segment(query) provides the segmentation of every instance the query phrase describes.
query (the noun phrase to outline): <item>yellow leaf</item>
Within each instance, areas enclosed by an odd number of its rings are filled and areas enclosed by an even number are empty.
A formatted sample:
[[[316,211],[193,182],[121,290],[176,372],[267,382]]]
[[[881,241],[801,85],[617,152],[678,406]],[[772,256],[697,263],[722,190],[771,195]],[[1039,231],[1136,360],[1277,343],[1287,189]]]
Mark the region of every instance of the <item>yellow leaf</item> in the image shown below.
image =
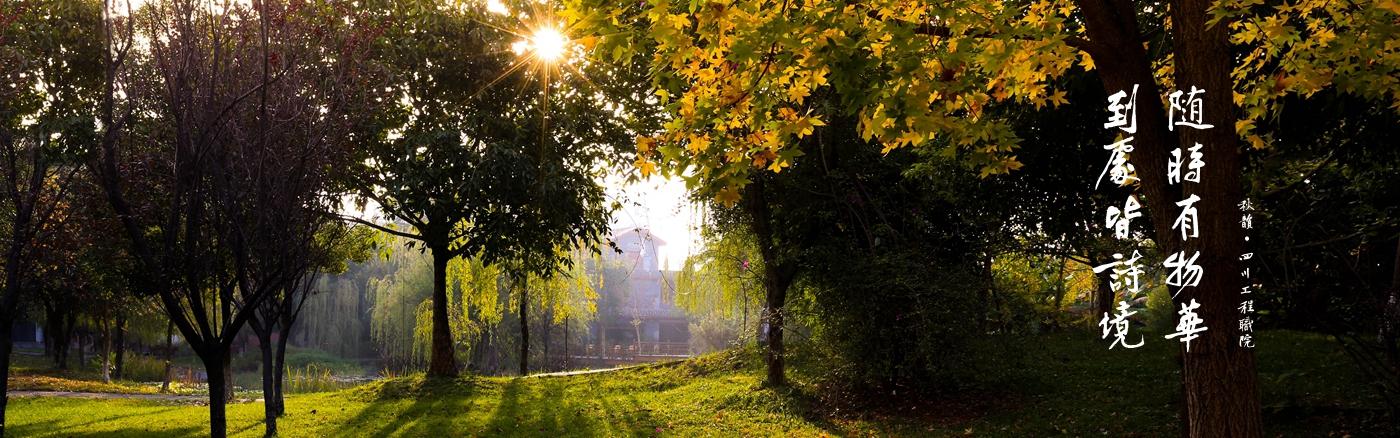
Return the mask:
[[[643,177],[647,177],[655,173],[655,164],[649,160],[645,158],[638,158],[636,165],[638,169]]]
[[[691,134],[687,147],[691,152],[700,152],[705,150],[710,146],[711,141],[708,135],[698,135]]]
[[[1252,130],[1254,122],[1253,120],[1246,119],[1236,120],[1235,127],[1237,133],[1244,133]]]
[[[727,207],[733,207],[739,201],[740,197],[738,190],[732,187],[725,187],[718,192],[715,197],[716,201],[719,202]]]
[[[1400,14],[1400,1],[1392,0],[1381,0],[1376,3],[1379,8],[1385,9],[1397,14]]]
[[[775,173],[780,173],[783,168],[789,167],[789,163],[785,160],[780,159],[774,161],[768,166],[768,170],[772,171]]]
[[[1086,53],[1081,53],[1080,60],[1079,64],[1087,71],[1092,71],[1095,67],[1094,61],[1090,55]]]
[[[1263,138],[1258,135],[1251,135],[1246,139],[1250,142],[1251,147],[1257,150],[1266,148],[1267,144]]]
[[[796,111],[791,108],[783,107],[778,110],[781,118],[785,120],[791,120],[796,119],[797,115]]]
[[[636,146],[639,153],[644,154],[649,152],[655,149],[656,139],[649,136],[639,135],[636,139]]]

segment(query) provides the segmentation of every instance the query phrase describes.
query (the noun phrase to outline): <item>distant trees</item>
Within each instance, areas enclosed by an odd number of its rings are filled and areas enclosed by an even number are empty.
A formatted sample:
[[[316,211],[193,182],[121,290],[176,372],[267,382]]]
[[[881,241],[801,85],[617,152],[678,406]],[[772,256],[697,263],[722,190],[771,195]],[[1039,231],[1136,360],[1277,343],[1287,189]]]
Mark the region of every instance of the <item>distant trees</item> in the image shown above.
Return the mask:
[[[431,353],[432,319],[430,295],[432,291],[431,257],[407,247],[408,239],[388,236],[378,256],[350,266],[345,273],[329,277],[347,294],[362,294],[370,313],[358,317],[344,313],[328,314],[322,309],[309,321],[312,340],[325,339],[329,331],[340,333],[352,323],[369,325],[373,347],[385,369],[400,372],[426,369]],[[480,257],[452,259],[447,268],[448,315],[456,359],[465,368],[484,373],[499,373],[507,369],[517,370],[520,345],[517,286],[501,266],[487,264]],[[552,348],[582,348],[561,339],[561,335],[573,340],[582,334],[575,330],[593,320],[598,301],[595,265],[584,251],[574,251],[572,266],[549,278],[532,275],[529,280],[532,299],[527,304],[528,320],[534,333],[542,329],[544,336],[533,336],[530,362],[556,359],[560,351]],[[351,280],[372,274],[363,287],[350,284]],[[536,362],[536,369],[556,366],[555,362]],[[323,294],[310,299],[323,300]]]
[[[729,347],[732,340],[757,340],[761,333],[747,331],[760,326],[758,307],[763,301],[763,291],[760,276],[764,269],[749,233],[741,227],[734,229],[725,227],[734,225],[711,221],[702,231],[705,241],[704,249],[686,259],[676,277],[676,305],[692,317],[692,347],[701,352]]]

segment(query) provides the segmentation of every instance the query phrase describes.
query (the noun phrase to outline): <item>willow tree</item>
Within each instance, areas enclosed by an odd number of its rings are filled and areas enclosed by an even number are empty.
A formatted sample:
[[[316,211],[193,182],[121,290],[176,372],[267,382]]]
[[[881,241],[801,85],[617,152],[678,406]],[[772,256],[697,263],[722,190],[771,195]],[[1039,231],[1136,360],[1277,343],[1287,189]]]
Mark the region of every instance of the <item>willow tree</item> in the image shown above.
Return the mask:
[[[577,248],[570,250],[555,250],[555,266],[537,270],[533,275],[515,277],[512,282],[518,293],[513,295],[521,326],[521,357],[519,370],[522,376],[528,374],[530,353],[529,328],[530,314],[534,312],[539,318],[539,326],[545,329],[542,338],[544,367],[549,367],[549,352],[552,326],[563,324],[565,331],[565,352],[567,356],[568,327],[574,323],[586,323],[596,315],[598,294],[593,282],[587,271],[585,256],[590,251],[586,248]],[[530,297],[535,297],[532,304]]]
[[[1133,188],[1143,199],[1157,245],[1171,251],[1201,251],[1200,265],[1209,275],[1178,300],[1198,299],[1209,329],[1183,357],[1183,430],[1189,435],[1259,436],[1262,432],[1253,353],[1236,343],[1235,306],[1240,302],[1239,257],[1244,244],[1235,206],[1241,201],[1241,145],[1268,148],[1268,132],[1257,132],[1258,121],[1275,115],[1284,96],[1309,95],[1326,87],[1381,100],[1400,110],[1399,47],[1394,44],[1400,7],[1389,1],[1330,2],[1210,1],[1042,0],[1009,3],[962,0],[948,2],[769,0],[694,3],[662,1],[623,5],[587,0],[568,2],[581,26],[599,35],[598,58],[628,58],[642,53],[628,47],[652,46],[655,93],[673,117],[661,132],[638,140],[640,170],[675,173],[694,168],[693,190],[732,205],[760,174],[783,171],[802,150],[803,139],[825,122],[811,105],[811,95],[833,89],[844,98],[840,110],[859,116],[861,135],[886,150],[909,146],[934,148],[992,176],[1022,167],[1014,154],[1020,140],[1008,124],[984,111],[994,102],[1052,107],[1067,102],[1068,94],[1054,81],[1075,66],[1096,71],[1108,94],[1137,90],[1134,150],[1128,157],[1139,179]],[[1202,123],[1215,129],[1167,129],[1168,109],[1162,99],[1174,90],[1203,89]],[[1174,149],[1199,143],[1207,166],[1199,183],[1169,184],[1164,170]],[[1201,196],[1199,238],[1182,245],[1172,226],[1179,199]],[[781,379],[781,350],[770,353],[770,379]]]
[[[712,221],[706,224],[703,235],[705,240],[704,250],[687,258],[676,276],[676,306],[703,320],[711,318],[739,323],[739,339],[745,339],[744,331],[750,327],[750,304],[761,302],[762,297],[758,273],[765,271],[751,236],[742,229],[727,229]]]

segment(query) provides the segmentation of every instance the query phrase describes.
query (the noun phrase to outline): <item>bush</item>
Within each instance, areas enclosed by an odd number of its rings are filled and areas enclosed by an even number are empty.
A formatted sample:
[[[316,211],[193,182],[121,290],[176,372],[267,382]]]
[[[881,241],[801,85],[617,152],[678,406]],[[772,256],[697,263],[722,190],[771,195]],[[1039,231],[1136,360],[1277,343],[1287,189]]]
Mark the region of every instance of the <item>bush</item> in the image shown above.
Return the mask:
[[[285,359],[288,369],[316,369],[329,372],[339,376],[360,376],[368,374],[365,367],[358,361],[341,357],[322,350],[316,349],[289,348]]]
[[[164,380],[165,364],[164,359],[159,357],[153,356],[134,354],[128,351],[123,364],[123,379],[139,382],[158,382]]]
[[[341,357],[322,350],[288,346],[285,358],[287,369],[294,368],[303,369],[309,367],[315,367],[322,370],[327,370],[337,376],[362,376],[367,374],[365,367],[358,361]],[[232,362],[233,370],[240,372],[260,372],[262,362],[261,353],[256,349],[250,349],[240,354],[236,355]]]
[[[878,391],[891,386],[945,386],[958,380],[958,371],[966,361],[967,341],[977,330],[976,286],[979,282],[966,269],[932,264],[927,258],[899,252],[864,259],[846,258],[842,263],[825,263],[826,268],[807,278],[821,279],[820,283],[810,280],[802,282],[807,316],[804,322],[813,331],[812,345],[835,366],[833,377],[849,381],[852,385]]]

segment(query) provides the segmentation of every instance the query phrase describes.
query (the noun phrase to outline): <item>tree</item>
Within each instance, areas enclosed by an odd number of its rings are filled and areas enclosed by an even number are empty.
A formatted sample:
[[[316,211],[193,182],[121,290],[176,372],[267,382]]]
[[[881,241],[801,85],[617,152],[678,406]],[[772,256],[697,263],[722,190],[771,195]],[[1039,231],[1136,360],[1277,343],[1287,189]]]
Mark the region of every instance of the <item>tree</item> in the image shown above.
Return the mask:
[[[762,296],[758,275],[763,269],[750,235],[742,229],[725,229],[719,221],[711,221],[702,230],[705,241],[704,250],[687,258],[676,278],[676,305],[698,320],[703,330],[706,323],[719,322],[726,326],[737,326],[737,334],[720,339],[702,339],[707,345],[701,351],[726,347],[728,342],[747,339],[746,331],[760,324],[750,324],[751,303],[762,303]]]
[[[371,261],[382,275],[368,280],[365,293],[370,295],[371,306],[370,321],[371,338],[374,342],[380,358],[388,368],[401,370],[417,368],[427,363],[427,356],[431,351],[431,314],[426,316],[427,338],[419,339],[417,328],[420,324],[420,304],[430,300],[433,287],[431,258],[407,247],[407,239],[392,237],[386,245],[386,254]]]
[[[624,121],[631,111],[613,105],[583,88],[588,84],[582,71],[550,68],[516,72],[520,65],[509,58],[512,35],[498,29],[514,25],[509,17],[488,16],[484,10],[445,11],[424,1],[379,6],[378,18],[390,23],[372,50],[386,85],[367,88],[361,100],[381,104],[367,114],[353,135],[362,143],[343,180],[363,206],[367,205],[404,229],[357,216],[350,219],[416,242],[433,257],[432,346],[428,375],[448,377],[457,373],[449,313],[447,266],[457,257],[478,257],[489,265],[509,263],[521,274],[547,274],[568,258],[555,253],[557,248],[587,247],[601,239],[611,205],[605,202],[599,180],[602,171],[612,166],[613,148],[627,139]],[[546,92],[538,99],[519,99],[538,81]]]
[[[598,295],[587,275],[584,258],[585,249],[560,250],[550,256],[558,266],[543,268],[535,268],[534,275],[527,271],[514,271],[510,277],[511,287],[519,292],[513,297],[517,308],[517,315],[520,320],[521,336],[519,371],[521,376],[528,375],[530,358],[529,326],[531,313],[539,315],[538,326],[545,329],[542,339],[544,367],[549,368],[550,328],[558,324],[565,324],[566,329],[570,319],[586,321],[592,318],[597,312],[596,302]],[[533,291],[536,298],[532,306],[529,291]],[[514,269],[507,268],[508,273]]]
[[[1167,251],[1202,251],[1201,267],[1207,272],[1235,273],[1243,236],[1232,213],[1241,198],[1239,137],[1255,147],[1267,147],[1268,136],[1254,131],[1255,123],[1274,114],[1283,95],[1312,93],[1329,86],[1368,97],[1400,101],[1394,78],[1400,58],[1394,45],[1396,7],[1385,2],[1269,4],[1257,1],[1220,3],[1189,0],[1147,4],[1107,0],[1039,1],[1017,4],[960,1],[935,3],[903,2],[752,1],[691,6],[672,2],[619,5],[585,1],[569,2],[584,27],[602,37],[597,52],[634,56],[626,47],[639,39],[655,40],[656,95],[674,116],[657,136],[640,139],[638,167],[643,171],[697,169],[692,188],[727,204],[738,202],[741,187],[762,180],[757,171],[781,172],[802,150],[800,141],[825,121],[813,113],[808,97],[828,87],[842,94],[845,112],[859,115],[861,136],[882,143],[885,151],[904,146],[930,147],[962,159],[988,176],[1021,168],[1014,154],[1019,139],[1002,120],[983,113],[990,102],[1013,102],[1038,106],[1064,104],[1068,95],[1050,83],[1077,63],[1097,71],[1107,93],[1137,89],[1135,151],[1129,158],[1141,179],[1136,187],[1149,211],[1155,240]],[[1237,330],[1228,318],[1205,336],[1193,354],[1183,354],[1183,430],[1189,435],[1257,436],[1262,433],[1252,352],[1234,343]],[[1202,88],[1204,123],[1216,128],[1165,130],[1164,90]],[[1212,275],[1184,298],[1200,299],[1207,319],[1233,315],[1240,293],[1233,275]],[[1207,168],[1199,184],[1170,185],[1162,171],[1172,149],[1202,143]],[[1181,246],[1172,229],[1178,199],[1202,195],[1200,238]],[[1242,45],[1237,63],[1231,43]],[[600,8],[610,13],[581,13]]]
[[[277,436],[277,418],[285,414],[283,386],[286,366],[285,361],[287,346],[293,328],[314,290],[319,275],[323,273],[336,274],[346,271],[348,261],[362,262],[368,258],[376,233],[366,227],[344,225],[333,220],[331,215],[323,211],[303,211],[305,223],[297,229],[306,234],[294,240],[276,240],[277,245],[270,247],[270,253],[259,253],[284,265],[285,278],[258,307],[254,316],[249,319],[249,324],[258,338],[262,364],[262,387],[265,409],[265,436]],[[276,226],[287,226],[286,220]],[[274,332],[277,336],[275,347],[273,336]],[[287,219],[298,217],[292,213]]]
[[[4,280],[0,298],[0,366],[5,370],[0,383],[0,436],[3,430],[12,342],[11,330],[24,296],[30,295],[37,281],[34,260],[43,254],[37,244],[48,238],[54,228],[53,222],[70,195],[70,182],[77,171],[82,149],[91,138],[92,128],[89,99],[96,83],[94,58],[98,49],[91,31],[96,27],[97,10],[89,3],[28,2],[0,12],[0,81],[8,85],[0,93],[0,181],[0,188],[4,193],[0,200],[0,242],[3,246]],[[68,16],[73,22],[61,25],[45,17],[52,15]]]
[[[104,9],[104,85],[98,117],[103,132],[88,164],[122,226],[133,260],[135,289],[157,294],[166,313],[209,372],[211,435],[225,436],[224,402],[230,397],[229,350],[239,331],[266,297],[285,285],[289,277],[283,253],[267,247],[297,240],[306,221],[285,222],[291,214],[300,219],[337,201],[325,183],[329,170],[346,157],[344,85],[351,83],[357,35],[341,31],[346,24],[294,4],[261,4],[259,10],[240,5],[219,6],[197,1],[176,0],[151,3],[136,11]],[[269,27],[276,25],[276,34],[303,37],[268,45]]]
[[[46,339],[46,347],[58,368],[67,370],[69,342],[82,319],[89,328],[96,328],[102,337],[102,355],[101,374],[104,381],[120,377],[124,340],[121,335],[127,316],[136,302],[128,289],[129,259],[122,249],[124,245],[115,222],[103,204],[100,193],[85,173],[78,173],[67,182],[67,197],[55,204],[51,217],[40,229],[30,263],[36,275],[30,284],[37,306],[42,312],[50,339]]]

